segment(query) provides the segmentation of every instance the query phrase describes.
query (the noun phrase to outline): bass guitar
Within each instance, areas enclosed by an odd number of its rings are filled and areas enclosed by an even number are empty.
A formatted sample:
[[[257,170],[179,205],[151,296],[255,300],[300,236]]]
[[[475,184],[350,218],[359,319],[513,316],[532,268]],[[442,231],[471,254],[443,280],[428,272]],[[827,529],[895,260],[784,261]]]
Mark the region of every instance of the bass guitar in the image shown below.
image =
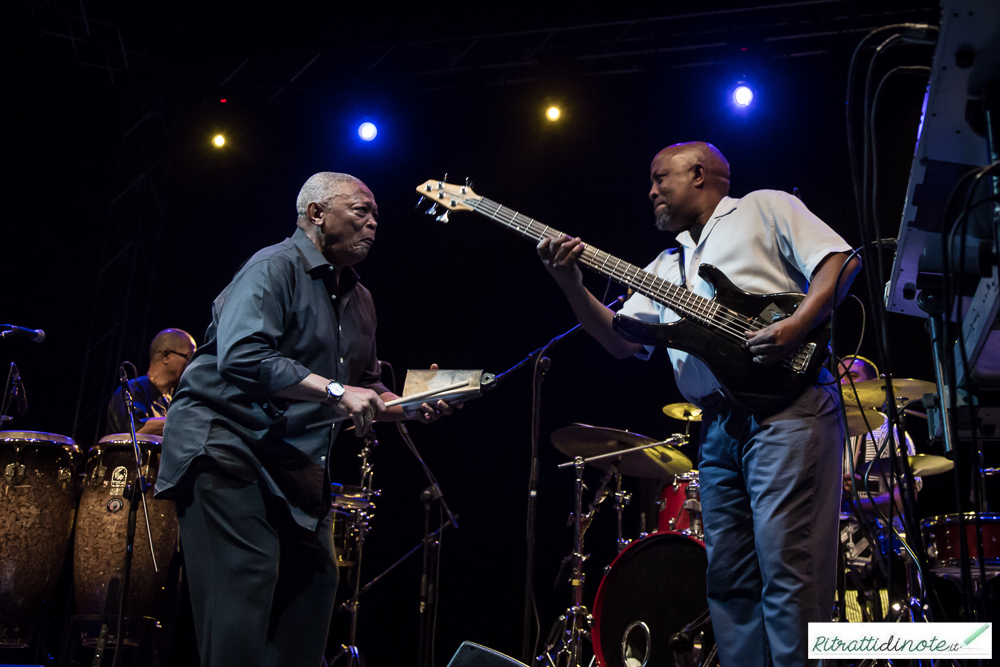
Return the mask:
[[[697,273],[715,289],[714,299],[705,298],[587,244],[578,261],[585,266],[674,311],[682,319],[670,324],[656,324],[618,315],[612,320],[615,331],[625,339],[640,344],[673,348],[692,354],[711,369],[729,399],[754,413],[772,413],[789,403],[815,380],[827,356],[830,336],[829,320],[813,330],[795,353],[775,364],[765,365],[755,363],[745,344],[745,331],[761,329],[794,313],[805,295],[796,293],[752,294],[739,289],[718,268],[702,263]],[[434,202],[427,213],[434,214],[439,206],[447,210],[437,218],[447,222],[448,211],[475,211],[536,242],[544,238],[560,238],[564,233],[477,194],[470,187],[434,180],[429,180],[417,187],[417,193]]]

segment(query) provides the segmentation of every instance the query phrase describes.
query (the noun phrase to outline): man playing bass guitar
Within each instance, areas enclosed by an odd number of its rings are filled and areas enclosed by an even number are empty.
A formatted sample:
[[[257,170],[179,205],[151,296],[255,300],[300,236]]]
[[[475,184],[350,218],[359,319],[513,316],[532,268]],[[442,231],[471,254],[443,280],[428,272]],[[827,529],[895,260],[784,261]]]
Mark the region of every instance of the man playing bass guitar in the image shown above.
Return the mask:
[[[731,399],[706,363],[687,353],[668,348],[678,387],[687,399],[704,409],[700,457],[701,496],[708,561],[707,589],[712,622],[723,665],[806,665],[808,622],[830,621],[835,585],[843,437],[839,398],[826,372],[785,404],[754,412]],[[795,197],[779,191],[755,191],[740,199],[729,198],[729,164],[717,148],[702,141],[668,146],[652,159],[650,196],[658,229],[676,233],[680,249],[664,251],[644,270],[703,297],[714,297],[713,286],[697,272],[702,264],[717,266],[739,289],[758,294],[805,292],[805,297],[789,316],[765,324],[743,324],[747,352],[760,365],[780,363],[797,350],[809,332],[823,325],[835,304],[845,295],[861,264],[856,259],[844,268],[851,247]],[[652,349],[621,337],[613,326],[613,315],[583,285],[577,261],[586,247],[578,237],[542,238],[536,250],[567,297],[582,326],[614,356],[648,358]],[[639,293],[628,299],[620,315],[651,323],[669,323],[680,319],[675,312]]]

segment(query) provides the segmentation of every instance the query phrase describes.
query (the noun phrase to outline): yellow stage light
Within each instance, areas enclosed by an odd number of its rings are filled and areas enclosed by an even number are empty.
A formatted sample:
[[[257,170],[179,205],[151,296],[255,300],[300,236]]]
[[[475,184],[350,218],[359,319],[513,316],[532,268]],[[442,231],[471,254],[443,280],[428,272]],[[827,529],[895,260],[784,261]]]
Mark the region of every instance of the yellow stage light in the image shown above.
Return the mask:
[[[559,119],[560,115],[560,110],[557,106],[552,106],[547,109],[546,113],[546,117],[551,121],[555,121]]]
[[[225,143],[225,139],[223,135],[219,134],[213,138],[213,144],[217,147],[221,148]]]

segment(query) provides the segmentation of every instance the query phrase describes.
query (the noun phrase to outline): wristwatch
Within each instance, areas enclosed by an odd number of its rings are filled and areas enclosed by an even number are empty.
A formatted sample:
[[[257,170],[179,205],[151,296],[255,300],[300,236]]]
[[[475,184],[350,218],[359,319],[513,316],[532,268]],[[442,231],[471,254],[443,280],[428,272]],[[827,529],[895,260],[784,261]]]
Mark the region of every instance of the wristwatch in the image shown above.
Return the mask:
[[[330,381],[326,387],[327,396],[332,400],[332,405],[337,405],[341,399],[345,392],[345,388],[343,384],[335,381]]]

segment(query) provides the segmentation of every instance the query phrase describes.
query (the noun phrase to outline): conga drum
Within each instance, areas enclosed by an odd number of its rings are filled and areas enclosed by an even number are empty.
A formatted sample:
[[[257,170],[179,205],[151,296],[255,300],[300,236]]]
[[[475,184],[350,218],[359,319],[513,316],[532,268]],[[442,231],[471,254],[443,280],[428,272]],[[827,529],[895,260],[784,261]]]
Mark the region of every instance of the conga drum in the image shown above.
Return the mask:
[[[0,431],[0,490],[3,496],[0,506],[0,636],[0,647],[23,647],[27,645],[27,628],[22,630],[22,624],[38,620],[44,602],[50,600],[67,551],[74,520],[77,489],[76,471],[79,461],[79,449],[72,439],[56,434],[27,431]]]
[[[115,434],[103,438],[88,451],[86,470],[77,516],[74,550],[73,573],[77,613],[83,615],[104,613],[108,607],[108,591],[112,581],[117,580],[116,590],[120,591],[123,584],[129,497],[125,490],[135,483],[136,458],[130,434]],[[176,548],[178,533],[176,510],[173,502],[152,498],[159,463],[162,437],[138,434],[142,471],[148,486],[145,498],[149,519],[148,532],[142,506],[138,507],[128,598],[125,613],[132,618],[151,615],[167,578],[171,558]],[[151,531],[158,572],[154,568],[150,552]]]

